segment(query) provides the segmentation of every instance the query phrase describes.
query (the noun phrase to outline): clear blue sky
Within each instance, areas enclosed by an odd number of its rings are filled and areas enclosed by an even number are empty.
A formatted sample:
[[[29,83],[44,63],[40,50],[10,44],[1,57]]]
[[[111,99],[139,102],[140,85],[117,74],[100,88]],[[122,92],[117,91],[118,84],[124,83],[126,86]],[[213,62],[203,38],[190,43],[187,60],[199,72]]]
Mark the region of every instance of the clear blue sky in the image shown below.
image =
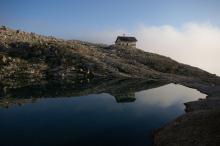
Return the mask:
[[[169,24],[177,27],[188,22],[208,22],[214,24],[212,25],[220,26],[220,0],[0,0],[0,25],[6,25],[12,28],[35,32],[47,35],[54,35],[68,38],[70,36],[77,38],[80,34],[81,31],[90,30],[98,31],[108,29],[122,29],[132,31],[138,24],[142,24],[152,26],[157,26]]]

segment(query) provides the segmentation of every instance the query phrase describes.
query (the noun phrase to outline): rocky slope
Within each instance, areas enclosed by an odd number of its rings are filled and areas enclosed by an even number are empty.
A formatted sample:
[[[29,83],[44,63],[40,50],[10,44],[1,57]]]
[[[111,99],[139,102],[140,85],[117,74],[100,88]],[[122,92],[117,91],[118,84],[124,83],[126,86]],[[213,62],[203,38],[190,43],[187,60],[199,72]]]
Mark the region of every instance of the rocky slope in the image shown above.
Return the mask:
[[[172,122],[168,124],[164,127],[159,130],[154,139],[155,142],[155,146],[219,146],[220,144],[220,130],[219,126],[220,118],[220,109],[218,108],[219,109],[201,110],[200,110],[188,113],[176,119]]]
[[[191,78],[191,77],[208,82],[219,82],[220,79],[214,75],[200,69],[179,63],[167,57],[151,53],[145,52],[136,48],[128,48],[95,44],[88,43],[79,41],[58,39],[50,36],[44,36],[33,33],[29,33],[19,30],[13,30],[2,26],[0,29],[0,77],[2,82],[6,83],[17,78],[17,82],[27,84],[32,81],[47,79],[63,79],[70,80],[77,79],[106,78],[137,78],[152,79],[163,78],[172,75],[182,76]]]

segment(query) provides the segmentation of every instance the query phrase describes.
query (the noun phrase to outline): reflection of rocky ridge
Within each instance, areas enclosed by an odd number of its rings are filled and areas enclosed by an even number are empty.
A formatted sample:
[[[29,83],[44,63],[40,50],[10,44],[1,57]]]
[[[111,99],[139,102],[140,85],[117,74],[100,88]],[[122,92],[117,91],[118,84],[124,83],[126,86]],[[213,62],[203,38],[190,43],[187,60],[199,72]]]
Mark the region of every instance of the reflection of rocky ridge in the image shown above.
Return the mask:
[[[108,93],[114,96],[117,102],[131,102],[135,101],[134,93],[138,91],[149,89],[161,86],[173,82],[181,84],[185,86],[197,89],[202,92],[212,96],[216,96],[220,95],[220,89],[219,85],[212,86],[212,84],[203,82],[201,81],[183,78],[170,78],[168,76],[166,80],[154,80],[132,79],[108,79],[104,78],[102,79],[84,80],[68,81],[64,80],[50,81],[46,80],[35,81],[26,86],[22,86],[22,84],[18,82],[9,82],[6,84],[0,84],[0,102],[5,102],[3,103],[9,102],[5,105],[9,105],[14,102],[11,102],[17,100],[20,104],[23,100],[21,99],[34,99],[48,97],[56,98],[57,97],[70,97],[86,95],[91,94]],[[8,102],[7,99],[11,99]]]
[[[0,107],[7,108],[8,108],[14,105],[22,106],[24,104],[29,103],[33,103],[38,99],[34,98],[30,98],[26,99],[22,98],[3,98],[1,99],[0,100]]]
[[[36,84],[23,87],[16,87],[18,88],[10,87],[1,87],[1,93],[0,106],[4,106],[7,107],[14,104],[18,104],[19,105],[23,103],[30,102],[31,102],[38,98],[43,98],[50,97],[54,98],[61,97],[70,97],[86,95],[91,94],[108,93],[114,96],[117,102],[130,102],[135,101],[135,95],[134,97],[135,92],[139,91],[153,88],[161,86],[168,83],[168,82],[163,81],[149,80],[128,80],[124,79],[106,80],[102,79],[104,80],[100,80],[94,81],[90,83],[82,83],[76,82],[72,83],[60,82],[45,82],[40,84]]]

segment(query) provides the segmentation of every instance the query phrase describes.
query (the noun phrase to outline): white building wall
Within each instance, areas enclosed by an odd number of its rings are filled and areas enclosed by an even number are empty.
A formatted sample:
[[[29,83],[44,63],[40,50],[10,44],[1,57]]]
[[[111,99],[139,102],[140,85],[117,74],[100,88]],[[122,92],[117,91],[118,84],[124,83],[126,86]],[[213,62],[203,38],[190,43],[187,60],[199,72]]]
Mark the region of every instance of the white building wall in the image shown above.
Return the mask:
[[[136,42],[126,42],[118,40],[117,41],[115,44],[116,45],[123,46],[136,47]]]

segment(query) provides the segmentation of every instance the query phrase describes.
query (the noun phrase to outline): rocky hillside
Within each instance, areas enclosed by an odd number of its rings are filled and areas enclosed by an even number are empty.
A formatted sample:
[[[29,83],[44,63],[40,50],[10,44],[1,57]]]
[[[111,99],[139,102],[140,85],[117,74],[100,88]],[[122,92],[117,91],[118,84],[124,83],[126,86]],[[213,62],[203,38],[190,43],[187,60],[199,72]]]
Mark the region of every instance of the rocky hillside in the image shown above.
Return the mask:
[[[190,78],[196,78],[203,81],[210,82],[220,82],[220,79],[216,76],[200,69],[179,63],[167,57],[151,53],[145,52],[136,48],[131,48],[119,47],[112,45],[111,46],[88,43],[79,41],[58,39],[51,36],[44,36],[26,32],[19,30],[13,30],[2,26],[0,29],[0,76],[1,82],[5,83],[16,80],[19,83],[25,83],[35,81],[52,79],[73,80],[78,79],[89,80],[93,78],[137,78],[152,79],[165,78],[168,76],[178,76]]]

